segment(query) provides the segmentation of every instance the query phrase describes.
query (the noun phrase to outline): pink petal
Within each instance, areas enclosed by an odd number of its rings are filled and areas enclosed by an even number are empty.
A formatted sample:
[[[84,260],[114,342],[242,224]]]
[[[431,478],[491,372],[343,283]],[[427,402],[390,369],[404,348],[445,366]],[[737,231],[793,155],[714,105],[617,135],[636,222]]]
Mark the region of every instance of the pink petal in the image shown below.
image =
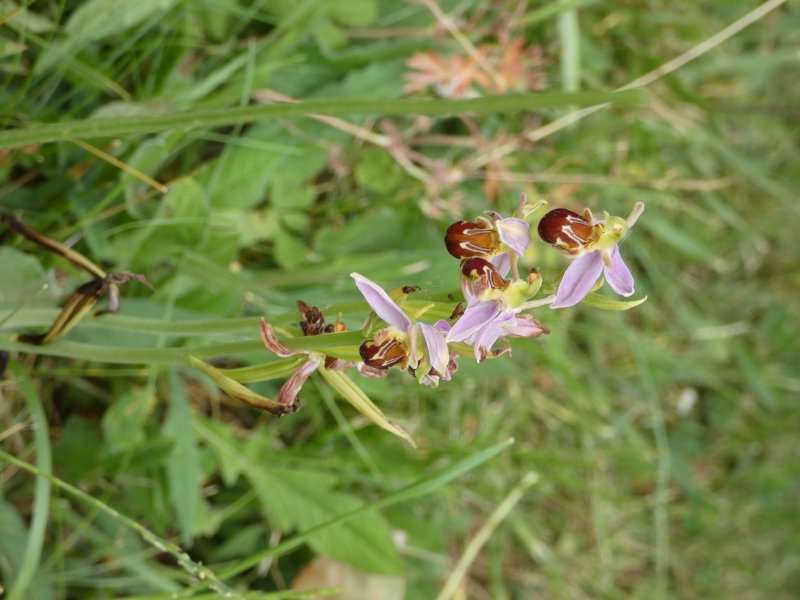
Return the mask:
[[[418,323],[419,327],[422,333],[427,349],[428,359],[433,369],[440,373],[446,373],[449,360],[449,352],[444,334],[434,326],[424,323]]]
[[[393,326],[402,331],[406,331],[411,327],[411,322],[402,310],[379,285],[357,273],[351,273],[351,277],[355,280],[357,286],[367,302],[379,317],[388,324]]]
[[[551,304],[551,308],[560,308],[572,306],[581,301],[590,291],[600,276],[603,270],[602,254],[598,251],[591,251],[572,261],[570,265],[565,272],[557,292],[555,301]]]
[[[530,242],[530,225],[525,221],[518,218],[511,217],[498,220],[495,224],[500,240],[516,253],[521,256],[524,255]]]
[[[634,292],[634,281],[631,273],[622,258],[618,247],[616,246],[611,250],[610,261],[610,266],[604,267],[604,273],[607,280],[614,291],[623,296],[631,296]]]
[[[446,338],[447,342],[455,342],[466,341],[469,343],[470,338],[481,328],[496,318],[500,311],[498,303],[491,301],[479,302],[467,308],[465,312],[451,329]]]
[[[264,344],[274,355],[281,357],[287,357],[303,353],[286,347],[279,342],[274,330],[273,326],[262,317],[259,320],[261,337]]]
[[[296,398],[303,385],[308,378],[318,367],[320,363],[319,359],[313,356],[309,356],[308,360],[300,366],[300,368],[284,383],[279,392],[277,399],[278,403],[286,405],[290,405],[294,404]]]

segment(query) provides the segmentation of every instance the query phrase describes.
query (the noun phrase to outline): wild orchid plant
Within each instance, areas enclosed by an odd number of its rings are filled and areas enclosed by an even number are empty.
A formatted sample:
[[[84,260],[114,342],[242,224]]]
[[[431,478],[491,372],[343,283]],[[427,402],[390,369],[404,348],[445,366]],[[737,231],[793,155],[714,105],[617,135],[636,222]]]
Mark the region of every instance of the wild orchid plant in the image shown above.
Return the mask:
[[[372,421],[412,443],[410,436],[382,413],[343,371],[353,368],[366,377],[385,377],[392,367],[412,374],[419,383],[433,387],[450,380],[457,369],[457,359],[462,356],[482,362],[511,352],[510,338],[536,338],[551,331],[529,312],[545,307],[564,308],[579,303],[597,288],[602,274],[616,293],[629,297],[634,291],[634,280],[618,249],[645,208],[638,202],[627,219],[606,214],[599,220],[586,208],[581,215],[563,207],[549,211],[538,221],[539,238],[573,260],[557,285],[545,285],[538,269],[533,268],[521,276],[520,267],[531,243],[529,219],[544,202],[529,208],[524,193],[512,217],[504,217],[492,210],[472,221],[457,221],[447,229],[444,240],[447,251],[460,262],[460,281],[464,301],[449,307],[440,303],[410,303],[408,295],[419,288],[410,285],[390,293],[359,273],[350,274],[373,314],[360,329],[358,352],[341,348],[343,342],[354,342],[340,320],[328,325],[319,309],[298,301],[298,308],[304,320],[299,325],[304,336],[316,336],[319,343],[286,345],[279,340],[273,325],[261,318],[261,337],[268,350],[278,357],[297,359],[297,368],[280,390],[276,401],[260,397],[221,371],[194,358],[193,363],[215,379],[229,394],[280,416],[298,410],[298,392],[314,370]],[[605,300],[606,307],[629,308],[644,300],[624,303]],[[452,311],[448,318],[425,319],[438,304],[438,313]],[[554,289],[556,293],[537,298],[543,290]],[[376,327],[373,317],[383,324]]]

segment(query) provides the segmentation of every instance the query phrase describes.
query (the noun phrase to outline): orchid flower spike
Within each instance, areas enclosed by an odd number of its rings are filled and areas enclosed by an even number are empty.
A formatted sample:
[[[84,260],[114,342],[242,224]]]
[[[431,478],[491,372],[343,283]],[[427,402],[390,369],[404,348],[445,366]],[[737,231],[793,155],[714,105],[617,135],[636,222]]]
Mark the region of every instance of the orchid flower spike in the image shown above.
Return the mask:
[[[495,357],[511,349],[504,337],[537,337],[550,331],[530,315],[520,313],[524,310],[549,303],[552,298],[535,301],[529,301],[541,288],[541,278],[535,273],[531,273],[526,280],[521,279],[509,280],[502,277],[494,264],[482,258],[473,258],[462,261],[462,288],[469,306],[447,335],[447,342],[464,342],[472,344],[476,358],[480,362],[489,357]],[[493,352],[492,347],[500,339],[503,348]]]
[[[450,226],[445,235],[445,244],[449,253],[459,259],[479,258],[490,260],[497,265],[501,272],[506,273],[509,267],[509,252],[518,257],[524,255],[530,243],[530,225],[523,219],[526,215],[527,194],[522,194],[520,201],[512,217],[503,217],[495,211],[486,211],[490,218],[477,217],[476,221],[458,221]]]
[[[638,201],[627,219],[606,214],[604,219],[595,219],[588,209],[579,214],[564,208],[554,209],[543,216],[538,226],[539,237],[573,260],[565,272],[550,308],[562,308],[575,305],[588,295],[602,274],[615,292],[627,297],[634,293],[634,281],[630,271],[621,256],[618,246],[625,240],[644,209],[644,204]]]
[[[372,338],[363,342],[359,350],[362,359],[366,365],[381,369],[387,369],[398,364],[404,369],[418,370],[421,382],[436,386],[440,378],[448,381],[453,370],[451,357],[445,338],[449,325],[444,320],[434,325],[423,323],[414,323],[380,286],[358,273],[350,273],[356,285],[372,309],[388,326],[376,332]],[[420,336],[424,342],[427,351],[420,350]]]

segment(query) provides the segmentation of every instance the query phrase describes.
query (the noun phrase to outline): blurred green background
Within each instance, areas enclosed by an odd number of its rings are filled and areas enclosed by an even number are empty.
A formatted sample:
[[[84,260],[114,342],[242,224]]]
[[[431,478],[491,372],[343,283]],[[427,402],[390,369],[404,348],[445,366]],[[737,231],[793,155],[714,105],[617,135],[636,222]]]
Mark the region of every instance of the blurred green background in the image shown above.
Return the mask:
[[[121,316],[89,319],[40,354],[17,350],[13,333],[45,329],[59,306],[87,276],[3,228],[0,252],[0,349],[12,350],[0,390],[0,583],[9,598],[171,598],[175,592],[206,594],[194,571],[199,563],[247,598],[304,596],[296,589],[357,586],[348,597],[577,598],[795,598],[800,585],[800,407],[797,222],[800,12],[795,3],[769,2],[772,12],[751,1],[547,1],[238,0],[42,1],[0,6],[0,209],[113,270],[146,273],[156,290],[125,284]],[[348,274],[356,270],[388,288],[419,284],[422,300],[458,291],[458,264],[443,250],[442,233],[452,221],[493,209],[509,214],[522,191],[551,205],[626,215],[636,200],[648,206],[623,250],[645,303],[625,313],[580,306],[535,313],[553,333],[535,340],[513,340],[513,356],[478,364],[463,358],[453,382],[428,390],[403,373],[355,381],[419,444],[416,450],[364,420],[316,375],[302,389],[303,410],[280,420],[233,401],[183,360],[157,361],[157,350],[234,343],[247,350],[213,357],[229,368],[271,359],[258,345],[257,314],[291,325],[297,298],[321,307],[361,300]],[[151,133],[146,119],[186,111],[265,104],[289,97],[340,106],[349,99],[468,99],[520,93],[618,90],[695,47],[698,53],[647,80],[647,100],[636,106],[612,105],[560,129],[549,125],[580,109],[567,98],[546,108],[512,112],[490,101],[485,110],[441,116],[342,116],[337,119],[275,118],[211,127],[203,122]],[[56,134],[53,144],[2,143],[11,129],[90,118],[141,118],[140,128],[119,136]],[[567,264],[556,252],[537,241],[525,260],[553,281]],[[84,499],[25,471],[13,456],[87,493]],[[350,510],[355,516],[287,547],[278,544]],[[104,362],[107,346],[131,348],[130,364]],[[358,328],[367,310],[357,305],[342,315],[350,330]],[[165,541],[181,544],[194,562],[180,562]],[[250,386],[273,397],[282,378]],[[214,328],[179,329],[188,319],[217,323]]]

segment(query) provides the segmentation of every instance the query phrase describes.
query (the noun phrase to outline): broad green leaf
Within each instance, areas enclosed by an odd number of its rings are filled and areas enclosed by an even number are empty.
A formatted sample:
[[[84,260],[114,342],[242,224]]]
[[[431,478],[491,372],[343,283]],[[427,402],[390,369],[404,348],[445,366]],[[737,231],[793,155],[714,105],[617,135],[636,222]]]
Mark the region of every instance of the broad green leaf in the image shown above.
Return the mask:
[[[64,28],[66,38],[52,43],[46,47],[35,67],[36,71],[40,72],[51,67],[64,59],[65,55],[70,56],[79,51],[87,45],[115,34],[119,34],[171,8],[178,0],[137,0],[133,2],[121,2],[117,0],[86,0],[71,15]]]
[[[95,480],[93,476],[98,470],[97,458],[103,454],[104,444],[96,426],[89,421],[78,416],[72,415],[61,429],[61,434],[53,446],[54,470],[67,479],[74,481],[82,481],[91,482]]]
[[[332,18],[343,25],[350,27],[366,27],[372,24],[376,20],[378,13],[378,7],[375,0],[327,0],[325,7],[326,13]]]
[[[27,530],[24,522],[12,505],[0,499],[0,559],[0,571],[3,575],[3,580],[9,589],[13,586],[22,562],[22,556],[20,549],[25,547],[28,536]]]
[[[52,20],[43,14],[30,11],[26,7],[33,4],[29,2],[22,3],[26,6],[20,7],[18,2],[9,1],[4,2],[3,9],[3,17],[7,18],[12,15],[4,25],[12,27],[16,29],[32,33],[43,33],[51,31],[56,27]]]
[[[145,439],[145,426],[155,405],[155,397],[148,393],[147,388],[132,388],[115,399],[106,411],[102,419],[102,431],[111,451],[120,451],[138,445]]]
[[[247,444],[233,437],[228,426],[211,421],[195,421],[195,429],[217,456],[227,482],[234,482],[238,473],[242,473],[251,483],[269,517],[284,529],[308,529],[345,512],[356,510],[360,503],[354,497],[331,489],[337,479],[331,475],[317,471],[279,468],[269,461],[269,454],[272,450],[259,441]],[[365,513],[362,517],[331,528],[322,528],[308,539],[308,543],[318,552],[335,557],[366,570],[377,572],[397,572],[401,566],[388,525],[380,515]]]
[[[408,234],[405,222],[395,213],[386,207],[377,210],[361,213],[357,219],[351,219],[342,226],[331,225],[323,226],[317,234],[314,243],[314,249],[321,254],[331,258],[357,252],[384,251],[389,248],[401,247]]]
[[[176,146],[184,136],[181,132],[167,132],[137,143],[133,152],[125,158],[125,163],[131,167],[153,178],[157,176],[159,170],[172,154]],[[132,216],[142,218],[141,210],[136,203],[142,196],[150,190],[150,186],[127,172],[120,172],[120,181],[124,186],[124,194],[128,211]],[[123,110],[134,110],[133,107],[118,107],[115,115],[104,114],[96,115],[96,118],[120,118],[128,116],[139,117],[152,114],[157,111],[150,107],[134,105],[139,112],[133,112],[126,115]],[[114,107],[105,107],[108,112]]]
[[[304,243],[297,237],[284,229],[278,231],[275,237],[274,257],[280,266],[287,270],[295,270],[307,261],[308,250]]]
[[[194,247],[201,242],[208,224],[208,200],[204,189],[194,178],[184,178],[175,183],[164,197],[161,205],[160,216],[177,221],[174,225],[161,225],[155,234],[165,237],[175,244],[186,247]]]
[[[335,479],[320,472],[296,469],[289,470],[269,466],[251,474],[251,480],[267,511],[274,517],[283,529],[307,529],[324,522],[334,516],[356,509],[361,503],[353,496],[329,490]],[[367,513],[358,519],[322,530],[309,539],[309,544],[315,551],[344,561],[366,571],[380,573],[396,573],[401,571],[401,563],[388,525],[378,513]]]
[[[193,426],[199,437],[203,439],[217,460],[224,484],[229,487],[235,484],[245,468],[245,462],[241,458],[237,449],[240,442],[235,437],[229,425],[212,419],[194,419]]]
[[[331,526],[357,518],[371,511],[379,510],[429,494],[462,475],[476,468],[510,447],[514,443],[514,439],[509,439],[457,460],[434,472],[423,476],[406,486],[349,512],[337,516],[326,522],[304,531],[282,542],[275,547],[264,550],[241,561],[222,572],[221,576],[226,578],[242,572],[267,558],[282,555],[304,543],[318,532]]]
[[[379,194],[387,194],[398,189],[402,185],[403,176],[397,163],[386,150],[375,148],[367,148],[359,153],[355,171],[356,180],[365,188]]]
[[[22,302],[28,301],[38,294],[49,279],[38,260],[32,255],[10,247],[1,247],[0,252],[0,297],[0,303],[8,306],[12,306]],[[0,321],[4,318],[6,314],[0,313]],[[0,227],[5,227],[1,223]]]

